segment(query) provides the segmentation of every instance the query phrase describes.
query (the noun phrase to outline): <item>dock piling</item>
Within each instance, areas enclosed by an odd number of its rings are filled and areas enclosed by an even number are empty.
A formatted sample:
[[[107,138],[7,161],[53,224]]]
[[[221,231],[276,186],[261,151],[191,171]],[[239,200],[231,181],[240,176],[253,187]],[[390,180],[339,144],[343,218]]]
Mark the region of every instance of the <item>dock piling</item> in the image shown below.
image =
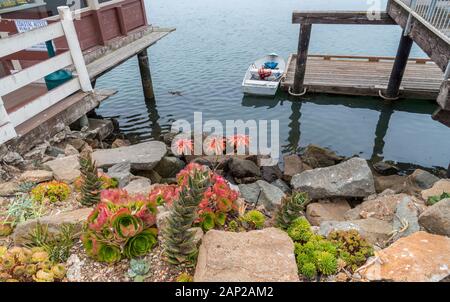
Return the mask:
[[[302,95],[305,93],[304,82],[306,70],[306,65],[308,56],[308,52],[310,39],[312,27],[312,24],[307,24],[305,23],[300,25],[298,52],[294,80],[293,89],[292,94],[297,95]]]
[[[385,97],[388,99],[394,99],[398,97],[401,84],[403,77],[407,64],[410,53],[412,47],[413,41],[410,37],[403,32],[400,41],[398,49],[389,81]]]
[[[154,98],[154,94],[152,81],[151,74],[147,49],[145,49],[138,53],[138,55],[139,67],[141,76],[142,84],[144,92],[144,95],[146,99],[152,99]]]

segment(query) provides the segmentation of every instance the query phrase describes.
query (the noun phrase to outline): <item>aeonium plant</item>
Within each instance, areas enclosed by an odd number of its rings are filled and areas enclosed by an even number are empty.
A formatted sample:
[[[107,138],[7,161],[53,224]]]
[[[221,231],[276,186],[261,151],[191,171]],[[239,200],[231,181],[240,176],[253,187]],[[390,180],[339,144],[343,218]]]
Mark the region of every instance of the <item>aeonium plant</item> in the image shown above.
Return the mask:
[[[198,216],[195,222],[206,231],[218,226],[224,225],[228,214],[234,210],[237,210],[236,201],[238,198],[238,192],[234,191],[223,177],[213,172],[206,166],[195,163],[191,163],[177,174],[177,180],[178,186],[170,185],[162,185],[155,188],[150,194],[150,200],[154,201],[159,205],[165,205],[170,208],[173,201],[178,198],[182,188],[188,186],[188,182],[189,176],[201,177],[207,179],[208,186],[205,190],[203,198],[199,205]],[[199,171],[202,173],[194,173]]]
[[[152,201],[147,197],[140,195],[130,195],[124,190],[116,189],[102,191],[101,196],[101,201],[91,213],[85,223],[82,238],[83,244],[88,255],[99,261],[113,263],[118,261],[125,257],[130,259],[145,255],[153,248],[157,241],[157,230],[155,226],[156,220],[156,203]]]

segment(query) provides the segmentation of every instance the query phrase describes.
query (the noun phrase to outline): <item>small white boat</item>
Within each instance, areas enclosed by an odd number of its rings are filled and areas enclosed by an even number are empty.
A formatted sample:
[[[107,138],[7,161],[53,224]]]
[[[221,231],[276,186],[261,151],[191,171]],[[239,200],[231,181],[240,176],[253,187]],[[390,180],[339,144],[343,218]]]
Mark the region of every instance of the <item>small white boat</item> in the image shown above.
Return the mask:
[[[280,83],[281,78],[285,70],[286,66],[284,59],[276,54],[271,54],[255,61],[248,69],[245,75],[242,85],[243,91],[245,94],[265,96],[274,96],[276,93]]]

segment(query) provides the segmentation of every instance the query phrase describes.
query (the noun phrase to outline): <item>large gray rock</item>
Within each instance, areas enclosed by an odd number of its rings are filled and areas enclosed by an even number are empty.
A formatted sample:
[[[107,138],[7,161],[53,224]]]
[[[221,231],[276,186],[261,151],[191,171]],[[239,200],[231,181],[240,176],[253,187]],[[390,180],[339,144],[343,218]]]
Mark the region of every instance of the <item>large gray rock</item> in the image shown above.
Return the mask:
[[[46,162],[44,165],[52,171],[56,180],[65,182],[70,183],[75,182],[76,178],[80,176],[80,170],[79,159],[77,155],[74,155],[60,158],[54,160]]]
[[[303,153],[303,161],[313,168],[326,167],[331,166],[337,164],[343,160],[344,158],[336,155],[336,153],[326,148],[321,147],[313,144],[308,145]]]
[[[361,269],[359,273],[365,280],[374,281],[414,282],[438,282],[446,278],[450,275],[450,238],[444,236],[434,235],[420,231],[409,236],[398,240],[387,248],[377,252],[378,259],[375,261],[368,260],[367,266]]]
[[[139,170],[150,170],[154,168],[165,155],[167,151],[166,145],[164,143],[157,141],[152,141],[134,145],[112,149],[97,150],[92,153],[92,158],[100,168],[110,167],[119,163],[130,162],[132,169]]]
[[[126,187],[125,185],[124,189],[130,194],[137,194],[148,195],[151,191],[153,187],[150,180],[145,178],[142,178],[131,181]]]
[[[244,184],[238,185],[241,196],[249,203],[257,203],[264,206],[269,211],[274,209],[281,204],[281,199],[287,195],[279,188],[267,182],[262,180],[258,180],[257,182],[250,184]]]
[[[11,182],[0,183],[0,196],[11,196],[17,193],[20,189],[19,187],[19,183],[15,181],[9,181]]]
[[[246,201],[250,203],[256,203],[259,197],[261,189],[260,189],[259,185],[255,182],[256,183],[244,184],[239,184],[238,186],[240,194],[245,200]]]
[[[403,200],[407,200],[407,203],[411,202],[417,207],[423,208],[424,205],[415,198],[411,196],[404,194],[397,194],[393,195],[382,196],[369,200],[365,201],[354,208],[350,210],[345,213],[345,220],[355,220],[363,218],[371,217],[379,219],[386,221],[391,222],[393,221],[398,204]]]
[[[162,178],[168,178],[175,177],[177,173],[185,167],[185,163],[183,161],[176,157],[171,157],[165,156],[167,157],[162,158],[160,162],[158,163],[154,169]]]
[[[365,197],[375,193],[374,181],[372,173],[366,161],[360,158],[352,158],[352,159],[331,167],[321,168],[303,172],[294,176],[291,181],[291,185],[295,190],[307,192],[312,199],[322,199],[334,197]]]
[[[261,176],[260,170],[258,166],[252,161],[238,158],[233,158],[229,161],[228,165],[231,175],[237,178],[256,177],[254,176],[258,177]]]
[[[322,222],[327,221],[341,221],[345,220],[344,215],[347,211],[351,209],[350,205],[348,203],[345,199],[332,200],[334,201],[322,200],[315,203],[311,203],[307,206],[306,213],[306,217],[310,224],[314,226],[319,226]]]
[[[411,182],[419,188],[422,189],[428,189],[432,187],[438,180],[439,182],[439,178],[428,172],[420,169],[417,169],[408,177]]]
[[[419,220],[420,225],[425,229],[430,232],[436,234],[448,236],[450,237],[450,199],[444,199],[429,207],[420,215]]]
[[[30,182],[39,183],[49,181],[53,179],[53,172],[45,170],[30,170],[22,173],[19,177],[20,181],[26,182]]]
[[[124,163],[120,163],[113,166],[108,169],[107,175],[118,180],[119,184],[119,188],[123,188],[129,184],[133,175],[131,173],[131,164],[128,162],[122,162]]]
[[[263,230],[239,233],[212,230],[206,233],[203,237],[199,252],[196,269],[194,277],[194,282],[286,282],[299,281],[298,274],[298,270],[295,259],[293,242],[285,232],[275,228],[268,228]]]
[[[416,232],[420,231],[419,221],[418,223],[419,210],[411,198],[405,196],[397,205],[393,222],[393,230],[397,232],[393,238],[393,240],[408,236]]]
[[[354,229],[358,231],[369,243],[378,245],[383,246],[390,237],[393,229],[391,224],[385,221],[373,218],[364,219],[349,221],[326,221],[321,223],[319,231],[319,234],[326,237],[333,231],[346,231]]]
[[[70,224],[75,226],[75,232],[81,231],[82,226],[93,209],[89,208],[83,208],[75,210],[64,212],[54,215],[42,217],[37,219],[33,219],[17,225],[12,236],[15,244],[20,245],[26,242],[29,232],[35,228],[36,228],[37,224],[46,225],[48,226],[48,230],[50,235],[59,233],[62,225],[66,224]]]
[[[305,171],[304,165],[300,157],[296,154],[290,154],[292,155],[287,155],[283,157],[284,165],[284,172],[283,179],[287,181],[290,181],[294,175],[298,174],[304,171]]]
[[[292,190],[290,188],[287,183],[280,179],[278,179],[271,183],[271,184],[277,187],[281,190],[286,194],[291,194]]]

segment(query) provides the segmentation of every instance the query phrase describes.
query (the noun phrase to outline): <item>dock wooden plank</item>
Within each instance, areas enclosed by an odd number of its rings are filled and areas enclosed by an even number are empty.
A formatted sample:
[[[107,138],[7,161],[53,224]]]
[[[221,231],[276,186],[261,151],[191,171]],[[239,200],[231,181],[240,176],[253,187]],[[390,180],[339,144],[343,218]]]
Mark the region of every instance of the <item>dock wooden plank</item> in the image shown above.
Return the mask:
[[[173,28],[165,29],[160,28],[149,33],[137,40],[132,42],[125,47],[122,47],[103,56],[97,59],[91,63],[87,65],[88,73],[92,81],[107,72],[116,67],[138,53],[147,48],[151,46],[174,30]]]
[[[293,11],[292,22],[294,24],[358,24],[365,25],[363,24],[372,25],[395,25],[395,22],[385,11],[379,12],[381,18],[368,18],[368,11]]]
[[[309,92],[341,94],[347,95],[378,96],[379,89],[386,89],[393,64],[394,58],[385,57],[374,60],[373,57],[367,57],[320,55],[310,55],[308,59],[305,78],[305,85]],[[401,97],[406,97],[424,99],[436,99],[443,78],[443,74],[439,67],[431,61],[412,59],[408,61],[400,92]],[[288,62],[288,66],[281,80],[281,88],[286,91],[293,85],[295,72],[296,58],[296,54],[292,54],[289,58]]]

